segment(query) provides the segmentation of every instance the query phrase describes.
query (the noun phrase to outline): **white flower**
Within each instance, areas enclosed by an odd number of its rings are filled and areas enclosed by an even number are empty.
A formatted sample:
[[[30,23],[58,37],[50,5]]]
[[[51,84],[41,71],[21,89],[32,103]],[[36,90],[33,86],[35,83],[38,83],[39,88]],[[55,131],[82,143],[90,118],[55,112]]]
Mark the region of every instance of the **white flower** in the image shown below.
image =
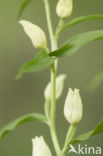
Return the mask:
[[[30,38],[32,42],[34,47],[38,49],[42,49],[46,48],[47,44],[46,38],[45,34],[41,28],[36,25],[32,24],[31,22],[24,20],[22,20],[18,22],[22,25],[25,32],[29,37]]]
[[[32,156],[52,156],[52,155],[48,146],[45,142],[42,136],[40,137],[35,137],[33,140],[32,138],[33,148]]]
[[[74,91],[71,89],[69,89],[68,95],[67,95],[64,107],[64,115],[67,120],[70,124],[76,124],[80,121],[82,117],[82,113],[83,111],[81,98],[79,92],[79,91],[80,90],[76,89]]]
[[[65,81],[66,75],[64,74],[59,75],[56,79],[56,99],[58,99],[61,95],[63,89],[64,83],[64,79]],[[52,88],[51,83],[50,81],[49,83],[45,89],[44,92],[45,99],[51,99],[51,86]]]
[[[72,0],[59,0],[57,4],[56,10],[57,14],[60,18],[66,18],[70,16],[72,12],[73,7],[73,3]]]

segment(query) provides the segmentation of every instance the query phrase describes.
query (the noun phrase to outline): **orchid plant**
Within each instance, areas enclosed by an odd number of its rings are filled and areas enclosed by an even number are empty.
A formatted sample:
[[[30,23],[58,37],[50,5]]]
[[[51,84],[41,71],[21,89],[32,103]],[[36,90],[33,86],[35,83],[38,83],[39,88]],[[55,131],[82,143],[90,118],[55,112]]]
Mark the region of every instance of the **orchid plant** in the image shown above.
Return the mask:
[[[30,39],[34,47],[35,48],[41,50],[35,56],[32,61],[22,65],[17,76],[18,80],[24,73],[28,73],[42,70],[49,67],[51,74],[51,81],[47,85],[44,91],[45,102],[44,107],[44,114],[40,114],[36,113],[23,116],[15,120],[0,130],[0,139],[1,139],[10,132],[20,125],[25,123],[32,122],[41,122],[45,124],[49,127],[52,141],[54,146],[56,156],[64,156],[71,146],[88,139],[92,136],[96,135],[103,132],[103,120],[92,130],[81,135],[75,138],[74,137],[76,132],[77,126],[82,118],[83,110],[83,106],[79,91],[79,89],[71,89],[70,87],[64,104],[64,115],[68,123],[69,128],[68,128],[66,136],[63,147],[61,147],[59,141],[56,129],[56,122],[55,118],[56,114],[56,101],[61,95],[63,90],[64,82],[66,75],[63,73],[57,76],[58,61],[61,57],[68,56],[68,57],[76,52],[88,43],[99,39],[103,39],[103,30],[99,30],[87,32],[82,33],[74,36],[65,43],[58,49],[58,40],[60,36],[66,29],[75,25],[86,21],[91,20],[103,19],[103,15],[92,15],[79,17],[71,20],[72,21],[67,22],[67,19],[71,16],[73,9],[73,0],[58,0],[56,10],[57,15],[60,19],[55,32],[53,31],[52,24],[50,9],[50,5],[49,0],[42,0],[44,3],[47,21],[49,35],[51,44],[51,48],[48,47],[47,38],[43,30],[38,26],[28,21],[22,19],[19,22],[23,28],[25,33]],[[33,156],[52,156],[52,153],[46,142],[44,140],[43,136],[37,137],[37,136],[32,140],[33,144]],[[20,7],[19,16],[20,16],[30,1],[31,0],[24,0]]]

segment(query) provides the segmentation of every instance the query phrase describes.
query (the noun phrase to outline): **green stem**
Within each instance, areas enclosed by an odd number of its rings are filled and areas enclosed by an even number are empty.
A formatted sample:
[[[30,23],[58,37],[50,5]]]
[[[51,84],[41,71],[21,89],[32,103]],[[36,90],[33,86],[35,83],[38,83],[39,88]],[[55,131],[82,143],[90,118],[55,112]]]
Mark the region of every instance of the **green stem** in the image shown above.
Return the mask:
[[[64,156],[64,154],[66,150],[67,146],[70,142],[75,132],[75,126],[73,125],[71,125],[67,134],[66,140],[64,146],[63,150],[61,151],[57,136],[56,131],[55,121],[56,107],[56,80],[57,64],[57,59],[52,66],[51,69],[51,85],[52,83],[51,92],[51,113],[50,130],[52,139],[54,146],[57,156]],[[50,37],[51,45],[51,49],[52,51],[57,49],[58,45],[57,47],[57,41],[59,34],[59,33],[61,30],[64,24],[64,20],[61,19],[59,23],[57,28],[55,36],[54,34],[52,26],[50,11],[49,0],[44,0],[45,7],[47,20],[48,28]]]
[[[67,147],[72,139],[75,133],[76,129],[77,126],[75,125],[70,125],[69,129],[67,133],[66,140],[65,138],[65,143],[63,148],[62,153],[65,153],[67,149]]]
[[[51,119],[52,125],[55,125],[55,118],[56,104],[56,72],[55,65],[54,63],[51,69],[51,85],[52,83],[51,88],[52,92],[51,93],[51,107],[52,105],[51,114]]]
[[[52,86],[51,91],[52,89],[51,100],[51,122],[50,129],[51,135],[55,150],[57,154],[58,155],[61,151],[58,140],[56,132],[55,121],[56,104],[56,76],[57,66],[57,62],[56,60],[51,68],[51,80]],[[52,25],[50,11],[49,2],[48,0],[44,0],[45,7],[47,20],[48,28],[50,36],[51,46],[52,51],[57,49],[57,40],[55,38],[55,34],[54,36]]]
[[[44,106],[45,114],[48,120],[48,121],[50,125],[50,123],[51,115],[50,117],[51,113],[50,111],[51,109],[51,100],[49,99],[48,98],[45,102]]]
[[[56,46],[55,39],[53,31],[51,19],[50,10],[49,1],[47,0],[43,0],[44,2],[46,13],[47,22],[48,26],[48,32],[49,30],[51,44],[52,49],[53,51]]]
[[[57,40],[59,36],[62,29],[64,25],[64,19],[60,19],[59,24],[58,22],[58,26],[55,33],[56,38]]]

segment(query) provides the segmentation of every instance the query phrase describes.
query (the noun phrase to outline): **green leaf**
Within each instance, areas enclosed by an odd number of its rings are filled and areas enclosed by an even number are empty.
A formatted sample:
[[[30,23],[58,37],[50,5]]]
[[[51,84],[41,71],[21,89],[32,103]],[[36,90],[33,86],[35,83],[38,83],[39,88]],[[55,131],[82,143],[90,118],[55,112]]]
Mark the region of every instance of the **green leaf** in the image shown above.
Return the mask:
[[[10,132],[14,130],[19,126],[25,123],[30,122],[37,121],[42,122],[46,124],[47,124],[47,120],[45,116],[41,114],[30,114],[23,116],[19,118],[18,118],[10,123],[0,130],[0,140],[6,135]]]
[[[19,8],[18,15],[18,17],[20,17],[29,3],[32,1],[30,0],[24,0],[21,4]]]
[[[60,32],[60,33],[64,31],[66,29],[77,24],[82,23],[86,21],[94,20],[98,20],[103,19],[103,15],[90,15],[88,16],[84,16],[73,19],[68,23],[65,25],[64,26]]]
[[[59,49],[51,53],[50,52],[50,56],[61,57],[66,56],[70,55],[69,56],[73,54],[79,50],[81,48],[87,44],[95,40],[103,39],[103,30],[96,30],[98,31],[94,31],[82,33],[73,37]]]
[[[37,53],[37,54],[32,61],[31,61],[27,63],[22,65],[16,78],[18,79],[19,78],[25,73],[28,72],[33,72],[41,70],[46,68],[50,66],[54,61],[54,59],[49,56],[45,51],[41,51],[43,52]]]
[[[96,89],[103,81],[103,71],[98,73],[90,80],[90,81],[86,88],[88,92],[89,91],[92,91]]]
[[[73,140],[71,142],[72,146],[74,144],[76,144],[82,141],[89,139],[89,138],[98,134],[103,133],[103,119],[94,129],[79,136]]]

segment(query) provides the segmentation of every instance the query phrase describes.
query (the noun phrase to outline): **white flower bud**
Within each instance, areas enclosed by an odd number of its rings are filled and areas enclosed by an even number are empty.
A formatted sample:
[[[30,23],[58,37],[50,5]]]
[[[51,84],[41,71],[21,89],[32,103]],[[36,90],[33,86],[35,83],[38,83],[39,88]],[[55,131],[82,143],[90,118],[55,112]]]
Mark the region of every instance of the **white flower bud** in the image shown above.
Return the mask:
[[[67,95],[64,107],[64,115],[67,120],[70,124],[76,124],[80,121],[82,117],[82,113],[83,111],[81,98],[79,92],[79,91],[80,90],[76,89],[74,91],[71,89],[69,89],[68,95]]]
[[[48,146],[45,142],[42,136],[40,137],[35,137],[33,140],[32,138],[33,148],[32,156],[52,156],[52,155]]]
[[[24,20],[22,20],[18,22],[22,25],[25,32],[29,37],[30,38],[32,42],[34,47],[38,49],[42,49],[46,48],[47,44],[46,38],[45,34],[41,28],[36,25],[32,24],[31,22]]]
[[[59,0],[57,4],[56,10],[57,14],[60,18],[66,18],[70,16],[72,12],[73,7],[73,3],[72,0]]]
[[[59,75],[56,79],[56,99],[58,99],[61,95],[63,89],[64,83],[64,79],[65,81],[66,75],[64,74]],[[49,82],[49,83],[45,89],[44,92],[45,99],[51,99],[51,82]]]

